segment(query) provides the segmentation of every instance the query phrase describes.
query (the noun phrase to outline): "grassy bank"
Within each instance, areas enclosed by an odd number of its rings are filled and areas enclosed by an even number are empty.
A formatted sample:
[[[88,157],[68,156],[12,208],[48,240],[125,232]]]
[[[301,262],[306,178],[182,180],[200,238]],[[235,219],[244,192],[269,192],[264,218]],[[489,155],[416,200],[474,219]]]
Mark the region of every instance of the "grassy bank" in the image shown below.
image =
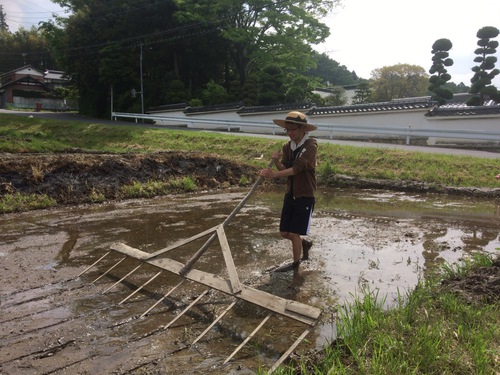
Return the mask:
[[[484,277],[492,277],[492,258],[484,255],[478,255],[473,259],[469,260],[459,267],[447,266],[442,274],[419,283],[414,290],[401,297],[397,305],[389,310],[384,309],[383,297],[367,290],[350,305],[341,307],[337,321],[338,337],[324,352],[320,361],[316,360],[317,356],[306,356],[290,366],[282,366],[275,374],[287,375],[300,374],[356,375],[361,374],[449,374],[457,375],[482,374],[498,374],[500,370],[499,356],[500,350],[500,320],[498,295],[495,301],[481,299],[480,293],[467,296],[454,292],[446,286],[449,280],[466,280],[474,270],[483,269]],[[476,272],[472,280],[479,278]]]
[[[186,151],[210,153],[239,162],[261,167],[265,166],[272,152],[278,149],[286,139],[280,140],[251,137],[241,137],[210,132],[175,130],[118,125],[105,125],[97,123],[68,122],[30,118],[0,113],[0,152],[60,152],[76,149],[120,153],[131,152]],[[500,184],[494,177],[500,172],[500,159],[486,159],[463,156],[454,156],[413,152],[389,149],[364,148],[323,144],[319,147],[318,162],[319,175],[324,177],[332,173],[364,178],[416,181],[439,185],[462,187],[497,188]]]

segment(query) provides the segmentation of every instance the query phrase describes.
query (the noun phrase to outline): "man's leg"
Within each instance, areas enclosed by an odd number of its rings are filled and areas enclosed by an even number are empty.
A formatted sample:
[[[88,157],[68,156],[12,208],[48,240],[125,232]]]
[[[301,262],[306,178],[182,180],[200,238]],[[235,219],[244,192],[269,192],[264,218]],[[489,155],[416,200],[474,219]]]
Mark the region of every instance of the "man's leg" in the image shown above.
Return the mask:
[[[298,265],[300,263],[302,251],[302,240],[299,234],[288,232],[281,232],[282,237],[286,239],[289,239],[292,243],[293,261],[294,265]]]

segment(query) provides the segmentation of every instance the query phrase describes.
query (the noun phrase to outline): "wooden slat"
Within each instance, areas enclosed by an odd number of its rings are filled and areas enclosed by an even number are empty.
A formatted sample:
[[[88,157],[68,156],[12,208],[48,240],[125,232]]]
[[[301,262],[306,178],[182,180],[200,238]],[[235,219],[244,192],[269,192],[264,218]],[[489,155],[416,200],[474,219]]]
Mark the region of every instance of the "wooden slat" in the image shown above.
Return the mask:
[[[317,308],[294,301],[292,305],[289,300],[273,295],[264,291],[258,290],[240,283],[241,291],[236,295],[233,294],[230,281],[210,273],[195,269],[190,269],[184,276],[180,272],[185,265],[177,261],[169,258],[157,258],[143,261],[146,263],[173,273],[184,277],[189,280],[197,282],[218,290],[229,295],[233,295],[238,298],[252,303],[279,314],[310,325],[315,324],[316,320],[321,314],[321,310]],[[140,250],[134,249],[134,252],[140,252]]]
[[[225,233],[223,226],[222,225],[217,229],[217,233],[222,250],[230,281],[232,289],[233,294],[241,292],[241,287],[239,279],[235,265],[231,253],[227,239]]]
[[[185,245],[205,236],[216,231],[218,227],[219,226],[215,226],[215,227],[209,229],[196,235],[184,240],[179,241],[163,249],[161,249],[151,254],[150,255],[147,259],[150,259],[160,255],[164,253],[175,249],[181,246]]]
[[[146,259],[151,255],[141,250],[137,249],[136,249],[127,245],[123,243],[113,243],[110,248],[113,250],[121,253],[135,259],[142,260]]]

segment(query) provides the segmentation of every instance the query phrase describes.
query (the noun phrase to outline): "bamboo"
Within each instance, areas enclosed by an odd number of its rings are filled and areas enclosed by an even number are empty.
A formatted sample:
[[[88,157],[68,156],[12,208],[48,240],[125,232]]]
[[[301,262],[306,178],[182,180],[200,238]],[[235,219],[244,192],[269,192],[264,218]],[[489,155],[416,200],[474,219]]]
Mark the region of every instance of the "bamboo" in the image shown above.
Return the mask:
[[[237,303],[237,300],[235,300],[206,328],[193,342],[191,345],[195,345],[205,334],[209,332],[212,327],[216,324],[225,316],[227,312],[229,312],[232,307]]]
[[[178,284],[171,289],[161,298],[156,302],[146,311],[139,317],[142,318],[146,315],[154,308],[166,298],[179,287],[186,281],[186,279],[182,279]]]
[[[262,321],[254,330],[231,354],[223,363],[223,366],[253,337],[272,316],[273,314],[272,312],[268,312],[267,316],[262,320]]]
[[[304,339],[311,331],[313,328],[313,326],[308,326],[307,328],[302,334],[282,356],[275,362],[268,372],[268,374],[270,374],[276,370],[281,364],[291,353]]]
[[[100,279],[106,275],[113,269],[117,266],[127,258],[127,256],[124,257],[112,266],[101,275],[91,282],[91,284],[93,284],[97,282]]]
[[[133,273],[144,264],[142,263],[141,263],[131,271],[128,273],[115,283],[104,291],[103,294],[104,294],[120,283],[129,276]]]
[[[202,293],[190,304],[179,314],[162,329],[167,329],[175,322],[181,317],[192,307],[203,297],[212,289],[207,289]]]
[[[141,290],[152,281],[160,275],[163,271],[159,271],[152,277],[143,284],[133,292],[121,301],[118,305],[121,305]]]
[[[79,274],[78,273],[77,278],[84,274],[85,273],[98,263],[112,252],[110,251],[109,251],[106,253],[100,258],[91,265],[88,267],[83,271]]]

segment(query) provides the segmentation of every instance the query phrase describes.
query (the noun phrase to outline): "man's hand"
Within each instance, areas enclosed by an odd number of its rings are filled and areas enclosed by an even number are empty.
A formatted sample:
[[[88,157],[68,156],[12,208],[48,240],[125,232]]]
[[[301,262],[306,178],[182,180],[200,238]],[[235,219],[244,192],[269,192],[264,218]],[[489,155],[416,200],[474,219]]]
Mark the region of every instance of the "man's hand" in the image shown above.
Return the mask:
[[[268,168],[264,169],[259,172],[260,176],[262,176],[266,178],[275,178],[275,174],[276,172],[271,168]]]

